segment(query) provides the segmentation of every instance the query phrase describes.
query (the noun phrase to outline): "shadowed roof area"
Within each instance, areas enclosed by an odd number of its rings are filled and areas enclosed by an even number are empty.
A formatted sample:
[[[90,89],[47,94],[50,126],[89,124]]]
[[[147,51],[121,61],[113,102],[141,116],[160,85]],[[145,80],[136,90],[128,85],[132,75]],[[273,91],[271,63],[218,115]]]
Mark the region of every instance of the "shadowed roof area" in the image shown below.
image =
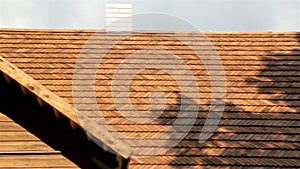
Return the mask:
[[[14,85],[10,86],[4,83],[4,77],[0,74],[0,100],[1,104],[0,109],[0,168],[95,168],[95,167],[89,157],[91,150],[87,148],[87,143],[82,140],[73,132],[71,128],[56,119],[54,115],[45,110],[42,110],[37,103],[34,97],[26,97],[21,94],[21,90],[17,88]]]
[[[135,147],[138,153],[129,160],[129,168],[199,168],[199,166],[208,167],[254,167],[277,168],[287,167],[300,168],[300,33],[270,33],[266,32],[256,33],[206,32],[205,34],[221,58],[226,77],[227,94],[225,108],[222,118],[214,134],[204,143],[198,144],[199,136],[210,107],[210,102],[212,97],[208,73],[204,65],[195,58],[195,54],[186,46],[177,41],[167,37],[167,32],[137,32],[136,34],[113,46],[97,71],[95,86],[97,103],[107,123],[124,136],[119,138],[126,143],[127,136],[135,137],[132,139],[137,141]],[[111,96],[111,88],[113,73],[125,58],[136,51],[152,48],[168,50],[177,55],[190,67],[196,78],[201,99],[197,103],[200,109],[195,122],[191,131],[180,131],[189,133],[177,145],[161,155],[147,158],[148,153],[162,149],[161,145],[139,145],[138,140],[150,140],[153,135],[164,132],[170,128],[177,117],[180,105],[179,88],[175,80],[164,71],[149,69],[139,72],[130,83],[130,101],[137,110],[149,110],[149,94],[155,89],[159,89],[167,95],[166,106],[159,118],[147,124],[143,124],[131,121],[125,118],[117,111]],[[26,30],[4,29],[0,31],[0,56],[7,60],[69,104],[73,106],[72,89],[72,80],[77,58],[94,31],[71,30]],[[97,33],[97,39],[88,47],[92,49],[83,55],[97,58],[97,54],[101,53],[106,46],[110,45],[110,40],[122,35],[114,35],[102,33]],[[184,39],[191,44],[198,50],[206,51],[209,47],[199,41],[194,42],[192,36],[202,36],[196,32],[175,32],[174,35]],[[88,104],[85,108],[89,109],[88,98],[85,99],[83,94],[82,104]],[[142,114],[135,114],[130,118],[137,119],[143,119]],[[153,57],[157,57],[156,53],[148,53]],[[119,92],[126,91],[121,86]],[[137,58],[142,60],[146,56],[141,56]],[[94,92],[89,89],[84,92]],[[225,91],[218,91],[221,95]]]

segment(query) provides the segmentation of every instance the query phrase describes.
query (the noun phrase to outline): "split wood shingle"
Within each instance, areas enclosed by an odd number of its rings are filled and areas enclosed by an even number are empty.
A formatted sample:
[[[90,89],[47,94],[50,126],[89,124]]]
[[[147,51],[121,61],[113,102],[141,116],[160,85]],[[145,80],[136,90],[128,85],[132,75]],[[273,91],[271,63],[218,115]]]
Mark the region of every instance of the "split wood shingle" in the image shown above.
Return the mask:
[[[128,167],[133,169],[168,168],[231,167],[258,167],[273,168],[287,167],[300,168],[300,42],[300,33],[273,33],[269,32],[255,33],[208,32],[204,33],[217,51],[222,61],[226,77],[227,96],[224,113],[219,125],[212,137],[204,143],[198,144],[198,138],[208,112],[211,95],[209,78],[205,68],[185,45],[169,38],[164,33],[156,32],[138,32],[129,38],[116,45],[105,57],[103,64],[97,72],[95,90],[100,110],[108,123],[121,133],[128,136],[137,137],[142,140],[167,130],[175,119],[178,111],[178,94],[179,89],[173,78],[162,71],[147,70],[139,73],[131,83],[131,102],[138,110],[149,110],[148,98],[151,91],[158,88],[166,93],[169,108],[159,119],[147,124],[137,124],[123,117],[117,112],[111,97],[111,81],[114,71],[125,58],[136,51],[151,48],[166,49],[181,57],[191,68],[196,76],[201,97],[199,101],[200,110],[194,126],[187,136],[174,147],[162,155],[144,158],[148,155],[142,151],[146,148],[154,152],[161,147],[157,145],[148,146],[140,145],[137,138],[137,148],[141,150],[138,158],[131,158]],[[72,30],[27,30],[1,29],[0,34],[0,55],[67,103],[73,106],[72,80],[77,58],[94,31]],[[112,40],[124,35],[111,35],[99,32],[97,39],[89,45],[90,50],[86,53],[86,57],[105,52],[105,48],[110,45]],[[205,51],[208,47],[199,42],[194,42],[191,37],[198,36],[197,32],[189,33],[176,32],[176,36],[186,40],[198,50]],[[132,118],[143,119],[141,115],[137,114]],[[83,97],[82,102],[86,102]]]

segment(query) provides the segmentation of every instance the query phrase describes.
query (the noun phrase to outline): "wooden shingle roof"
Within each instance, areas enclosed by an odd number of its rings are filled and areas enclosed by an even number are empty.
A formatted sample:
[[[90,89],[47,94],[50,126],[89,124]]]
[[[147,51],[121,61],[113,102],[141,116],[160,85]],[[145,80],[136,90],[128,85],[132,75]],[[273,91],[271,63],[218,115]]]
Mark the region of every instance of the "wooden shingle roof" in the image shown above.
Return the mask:
[[[300,168],[300,43],[300,33],[276,33],[268,32],[254,33],[208,32],[204,33],[212,44],[220,57],[225,71],[227,91],[223,116],[214,134],[204,143],[198,144],[199,135],[209,110],[211,95],[209,79],[204,66],[195,59],[194,54],[183,45],[171,39],[166,38],[166,32],[136,32],[136,34],[118,44],[105,56],[105,60],[97,72],[95,87],[97,102],[104,118],[112,126],[119,132],[136,140],[137,153],[129,161],[128,168],[138,169],[157,168],[174,168],[225,167],[263,167],[267,168],[284,167]],[[150,157],[143,150],[156,151],[162,148],[158,145],[139,145],[138,140],[148,138],[169,129],[176,118],[178,111],[178,95],[179,89],[173,78],[165,72],[156,70],[147,70],[139,73],[131,82],[130,94],[132,104],[139,110],[149,110],[149,93],[155,89],[163,90],[167,97],[167,105],[163,114],[156,120],[146,124],[135,123],[124,118],[117,111],[111,96],[111,81],[114,71],[126,56],[140,49],[157,48],[169,50],[178,55],[190,66],[196,77],[201,97],[198,104],[200,109],[193,127],[188,133],[177,145],[161,155]],[[77,59],[88,41],[96,31],[70,30],[27,30],[1,29],[0,34],[0,57],[4,59],[0,62],[7,62],[23,72],[36,84],[47,91],[45,95],[40,97],[60,111],[65,111],[68,117],[76,123],[76,117],[73,112],[67,112],[74,105],[72,95],[72,81]],[[87,54],[85,55],[96,55],[102,48],[108,44],[109,40],[121,35],[112,35],[99,32],[96,41],[90,47],[96,50]],[[199,50],[205,50],[206,46],[201,45],[201,42],[192,42],[191,36],[201,36],[196,32],[176,32],[172,34],[190,41]],[[119,137],[125,142],[117,145],[114,150],[125,151],[126,138]],[[30,86],[26,85],[26,80],[19,78],[30,91]],[[143,119],[142,115],[137,114],[132,118]],[[50,96],[53,100],[46,100]],[[219,91],[221,95],[223,91]]]

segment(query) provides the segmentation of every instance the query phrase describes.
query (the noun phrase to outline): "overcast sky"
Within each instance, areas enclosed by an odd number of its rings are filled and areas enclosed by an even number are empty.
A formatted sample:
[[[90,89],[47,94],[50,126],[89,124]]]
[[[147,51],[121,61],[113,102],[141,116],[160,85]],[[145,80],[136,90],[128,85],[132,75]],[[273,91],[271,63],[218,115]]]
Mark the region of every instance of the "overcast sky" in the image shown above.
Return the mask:
[[[178,20],[157,15],[153,15],[153,18],[148,16],[144,18],[139,17],[139,21],[135,21],[135,29],[169,29],[180,30],[191,29],[191,26],[184,27],[184,22],[194,24],[196,29],[210,31],[300,31],[300,0],[0,0],[0,27],[4,28],[64,28],[87,29],[102,29],[105,24],[105,3],[132,3],[134,14],[147,13],[147,12],[156,13],[162,13],[167,14],[181,18],[185,21],[180,24]]]

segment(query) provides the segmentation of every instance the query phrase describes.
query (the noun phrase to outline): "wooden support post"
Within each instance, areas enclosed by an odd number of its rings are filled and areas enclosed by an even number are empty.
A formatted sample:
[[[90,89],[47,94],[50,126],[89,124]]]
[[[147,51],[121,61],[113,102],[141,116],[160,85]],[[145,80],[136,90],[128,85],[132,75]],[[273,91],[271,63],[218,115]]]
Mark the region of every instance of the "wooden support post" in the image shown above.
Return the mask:
[[[37,95],[36,99],[37,98],[38,103],[40,107],[46,107],[48,104],[39,97]]]
[[[103,144],[103,150],[105,153],[108,152],[109,147],[105,144]]]
[[[71,120],[70,121],[70,125],[73,130],[80,129],[82,129],[79,125],[75,123]]]
[[[92,138],[91,134],[87,133],[86,132],[87,136],[87,140],[90,141],[92,141]]]
[[[91,156],[91,158],[94,164],[98,166],[99,168],[106,169],[113,169],[109,167],[94,156]]]
[[[8,84],[13,84],[14,82],[14,80],[7,75],[5,74],[3,74],[5,79]]]
[[[53,111],[56,118],[58,119],[62,118],[62,115],[57,109],[53,108]]]
[[[122,156],[118,155],[117,154],[116,159],[119,164],[119,169],[127,169],[128,165],[129,159],[123,158]]]
[[[24,95],[26,96],[30,95],[30,93],[28,89],[21,85],[20,86],[21,90]]]

